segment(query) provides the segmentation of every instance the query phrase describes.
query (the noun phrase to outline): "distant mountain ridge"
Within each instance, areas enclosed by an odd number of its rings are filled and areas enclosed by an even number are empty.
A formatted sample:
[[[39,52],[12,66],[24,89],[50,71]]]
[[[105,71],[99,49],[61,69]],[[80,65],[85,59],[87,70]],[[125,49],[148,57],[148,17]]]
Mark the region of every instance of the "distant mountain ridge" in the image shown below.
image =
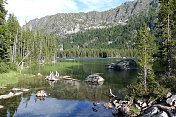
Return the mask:
[[[83,13],[84,12],[78,13],[59,13],[55,15],[47,16],[39,19],[35,19],[28,22],[27,25],[33,30],[37,29],[42,30],[47,33],[52,34],[53,34],[57,37],[61,37],[62,38],[66,36],[64,35],[76,33],[82,31],[90,29],[100,29],[114,26],[115,25],[120,25],[118,24],[126,25],[128,22],[129,17],[136,15],[142,10],[143,10],[157,2],[157,0],[136,0],[134,1],[126,2],[119,6],[106,11],[101,12],[91,11],[93,12]]]

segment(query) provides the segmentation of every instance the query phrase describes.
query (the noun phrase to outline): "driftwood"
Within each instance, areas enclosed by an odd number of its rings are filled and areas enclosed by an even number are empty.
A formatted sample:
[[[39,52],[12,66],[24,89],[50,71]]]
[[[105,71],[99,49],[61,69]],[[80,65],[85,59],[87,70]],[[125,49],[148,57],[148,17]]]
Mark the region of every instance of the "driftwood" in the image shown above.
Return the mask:
[[[50,72],[50,75],[48,77],[47,75],[45,79],[49,81],[56,81],[60,79],[66,80],[79,81],[78,79],[71,78],[71,76],[60,76],[58,72],[56,70],[56,74],[54,76],[54,72]]]
[[[109,91],[109,96],[112,97],[117,98],[115,97],[118,97],[113,94],[111,88]]]

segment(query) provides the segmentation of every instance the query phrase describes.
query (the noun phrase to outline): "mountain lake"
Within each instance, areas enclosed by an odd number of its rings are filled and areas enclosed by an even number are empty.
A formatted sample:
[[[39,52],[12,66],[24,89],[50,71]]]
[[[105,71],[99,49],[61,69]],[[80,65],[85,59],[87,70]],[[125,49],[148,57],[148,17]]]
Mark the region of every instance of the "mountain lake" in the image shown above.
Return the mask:
[[[109,102],[109,89],[112,89],[112,92],[120,98],[124,98],[125,92],[125,87],[131,83],[135,82],[137,78],[137,70],[120,71],[116,71],[111,69],[105,69],[105,65],[110,62],[114,62],[117,63],[121,59],[58,59],[56,64],[48,65],[36,65],[26,70],[22,71],[22,74],[35,74],[40,73],[44,76],[38,77],[39,76],[23,79],[25,78],[19,78],[19,82],[17,84],[6,86],[9,88],[0,91],[1,95],[5,93],[6,94],[12,91],[12,88],[16,87],[17,88],[28,88],[31,90],[28,92],[26,92],[19,96],[17,96],[8,99],[0,100],[0,105],[4,105],[4,109],[0,109],[0,117],[112,117],[116,115],[112,111],[112,109],[106,109],[103,105],[104,103]],[[50,74],[51,71],[55,72],[58,71],[60,75],[66,75],[79,80],[81,81],[63,80],[59,80],[56,82],[49,82],[45,80],[45,77]],[[91,85],[84,82],[85,78],[89,75],[96,73],[101,73],[100,75],[105,79],[103,85]],[[36,98],[35,93],[40,90],[44,90],[49,96],[42,98]],[[93,102],[100,103],[96,107]],[[70,66],[65,68],[64,64]]]

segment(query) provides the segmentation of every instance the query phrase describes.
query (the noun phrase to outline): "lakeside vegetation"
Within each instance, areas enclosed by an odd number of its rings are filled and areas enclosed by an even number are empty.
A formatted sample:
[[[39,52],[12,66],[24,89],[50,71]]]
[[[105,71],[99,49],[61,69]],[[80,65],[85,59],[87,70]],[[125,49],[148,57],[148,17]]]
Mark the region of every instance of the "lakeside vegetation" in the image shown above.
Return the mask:
[[[14,71],[9,71],[11,72],[7,73],[0,74],[0,87],[5,86],[7,86],[9,84],[13,84],[17,83],[20,76],[20,73],[18,73]]]

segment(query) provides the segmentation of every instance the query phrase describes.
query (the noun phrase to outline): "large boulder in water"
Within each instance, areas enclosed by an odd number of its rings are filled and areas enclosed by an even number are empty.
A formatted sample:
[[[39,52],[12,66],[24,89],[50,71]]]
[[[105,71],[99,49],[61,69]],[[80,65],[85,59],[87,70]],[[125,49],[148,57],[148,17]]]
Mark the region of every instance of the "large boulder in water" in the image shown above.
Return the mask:
[[[134,60],[128,59],[127,60],[123,60],[118,63],[115,65],[115,69],[120,70],[130,70],[133,69],[131,70],[138,69],[137,67],[137,64]]]
[[[134,60],[128,59],[124,60],[123,60],[115,64],[116,63],[109,63],[106,65],[105,66],[106,69],[110,69],[123,70],[132,70],[137,69],[137,64]]]
[[[89,75],[85,80],[85,82],[88,82],[94,84],[102,84],[103,81],[104,83],[104,79],[100,76],[96,74],[91,74],[93,75]]]
[[[108,69],[114,69],[116,65],[115,63],[109,63],[105,65],[105,68]]]

